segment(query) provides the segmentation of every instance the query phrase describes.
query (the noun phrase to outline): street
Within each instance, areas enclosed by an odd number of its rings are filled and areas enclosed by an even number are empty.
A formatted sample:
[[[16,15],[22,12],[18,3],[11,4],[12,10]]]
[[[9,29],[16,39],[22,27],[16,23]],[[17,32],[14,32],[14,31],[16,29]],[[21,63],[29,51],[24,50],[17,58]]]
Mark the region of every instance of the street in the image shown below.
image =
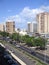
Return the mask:
[[[5,48],[10,50],[17,56],[27,64],[27,65],[30,64],[30,63],[34,65],[35,64],[35,61],[32,62],[29,58],[29,61],[28,58],[23,54],[19,54],[21,53],[16,50],[17,48],[22,50],[32,55],[33,56],[37,57],[39,60],[47,64],[48,65],[49,63],[49,56],[39,53],[34,50],[32,50],[26,47],[16,43],[17,44],[8,44],[4,45],[7,47]],[[15,46],[15,49],[12,47]],[[27,58],[27,62],[26,60]],[[11,45],[12,45],[12,46],[11,47]],[[17,52],[16,53],[16,51],[17,51]],[[23,55],[23,56],[22,57],[22,55]],[[29,62],[29,63],[28,64],[28,62]],[[33,63],[34,63],[34,64],[33,64]]]
[[[32,59],[31,60],[28,56],[27,58],[27,54],[26,56],[23,52],[22,54],[20,50],[19,52],[16,48],[15,50],[14,47],[13,47],[9,44],[5,44],[6,49],[12,50],[14,54],[18,57],[24,62],[28,65],[36,65],[36,61]]]

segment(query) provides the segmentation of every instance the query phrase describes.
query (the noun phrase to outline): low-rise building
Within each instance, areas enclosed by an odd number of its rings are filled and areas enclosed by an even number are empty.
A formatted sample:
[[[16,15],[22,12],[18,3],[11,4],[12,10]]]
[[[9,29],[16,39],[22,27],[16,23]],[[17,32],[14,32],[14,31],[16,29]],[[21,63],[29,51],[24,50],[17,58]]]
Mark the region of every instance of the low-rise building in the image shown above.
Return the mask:
[[[20,31],[19,34],[25,36],[23,35],[27,35],[27,32],[23,31]]]

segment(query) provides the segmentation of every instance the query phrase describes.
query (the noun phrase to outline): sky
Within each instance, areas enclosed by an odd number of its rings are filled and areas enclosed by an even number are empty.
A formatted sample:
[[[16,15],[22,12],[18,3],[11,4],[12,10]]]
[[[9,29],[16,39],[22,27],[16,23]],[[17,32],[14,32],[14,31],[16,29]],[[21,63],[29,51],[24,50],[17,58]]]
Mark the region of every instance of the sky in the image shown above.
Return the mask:
[[[44,11],[49,12],[49,0],[0,0],[0,23],[6,23],[7,20],[11,20],[15,21],[15,26],[16,28],[25,29],[27,28],[27,22],[34,22],[35,24],[36,20],[36,15],[42,12],[46,12]]]

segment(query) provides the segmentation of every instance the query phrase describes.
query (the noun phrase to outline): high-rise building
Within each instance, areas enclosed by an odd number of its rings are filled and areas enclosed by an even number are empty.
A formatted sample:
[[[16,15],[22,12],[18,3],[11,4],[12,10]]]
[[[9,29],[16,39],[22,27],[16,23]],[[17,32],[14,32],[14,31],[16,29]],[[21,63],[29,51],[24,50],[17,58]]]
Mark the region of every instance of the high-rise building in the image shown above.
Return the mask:
[[[43,13],[41,13],[37,15],[37,16],[38,28],[37,26],[38,33],[43,34],[44,33],[45,34],[49,33],[49,13],[45,12]]]
[[[27,32],[30,33],[36,33],[37,31],[37,23],[29,22],[28,21],[28,25],[27,28],[28,26]]]
[[[31,23],[29,21],[27,24],[27,31],[28,33],[32,32],[31,29]]]
[[[0,24],[0,31],[5,31],[5,27],[4,24]]]
[[[15,22],[13,21],[7,21],[6,24],[6,32],[11,33],[11,34],[15,32]]]

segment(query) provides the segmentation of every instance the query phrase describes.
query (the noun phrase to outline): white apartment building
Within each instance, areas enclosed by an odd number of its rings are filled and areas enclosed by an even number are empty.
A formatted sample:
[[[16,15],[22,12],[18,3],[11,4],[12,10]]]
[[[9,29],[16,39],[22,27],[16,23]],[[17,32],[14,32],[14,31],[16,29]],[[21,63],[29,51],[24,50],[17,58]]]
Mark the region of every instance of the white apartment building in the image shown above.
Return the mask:
[[[37,26],[38,33],[43,34],[49,34],[49,13],[45,12],[43,13],[41,13],[37,15],[37,19],[38,27]]]
[[[27,33],[36,33],[37,31],[37,23],[29,22],[27,24]]]

